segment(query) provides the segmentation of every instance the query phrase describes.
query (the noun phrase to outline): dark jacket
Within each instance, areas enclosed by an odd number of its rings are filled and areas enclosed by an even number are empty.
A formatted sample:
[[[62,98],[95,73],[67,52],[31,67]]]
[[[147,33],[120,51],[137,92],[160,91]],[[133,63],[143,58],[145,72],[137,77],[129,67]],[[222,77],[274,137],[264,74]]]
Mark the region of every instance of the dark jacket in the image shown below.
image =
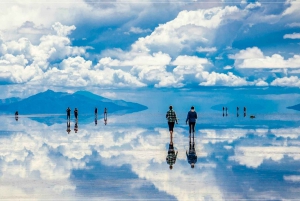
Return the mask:
[[[197,116],[197,115],[196,111],[189,111],[187,117],[186,122],[188,122],[188,121],[192,123],[195,122],[196,122]]]
[[[195,163],[194,164],[197,162],[197,156],[195,152],[193,150],[191,153],[190,151],[188,155],[188,152],[186,152],[187,159],[189,164]]]

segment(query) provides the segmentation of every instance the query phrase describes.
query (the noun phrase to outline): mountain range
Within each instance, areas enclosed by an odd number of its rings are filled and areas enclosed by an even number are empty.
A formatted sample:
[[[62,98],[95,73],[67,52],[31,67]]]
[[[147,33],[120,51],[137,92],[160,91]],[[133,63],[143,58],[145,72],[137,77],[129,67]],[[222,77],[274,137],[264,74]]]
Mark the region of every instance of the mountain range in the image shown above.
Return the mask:
[[[99,96],[90,92],[86,91],[78,91],[72,94],[64,92],[55,92],[51,90],[47,90],[47,91],[39,93],[24,99],[19,98],[15,97],[7,99],[0,100],[0,113],[5,114],[14,114],[17,110],[20,115],[39,114],[66,114],[67,107],[70,107],[72,111],[77,107],[79,114],[88,115],[93,115],[95,107],[99,108],[98,109],[98,113],[102,113],[102,112],[106,107],[109,113],[120,111],[125,111],[134,112],[144,110],[148,108],[143,105],[136,103],[131,102],[127,102],[123,100],[113,100]]]

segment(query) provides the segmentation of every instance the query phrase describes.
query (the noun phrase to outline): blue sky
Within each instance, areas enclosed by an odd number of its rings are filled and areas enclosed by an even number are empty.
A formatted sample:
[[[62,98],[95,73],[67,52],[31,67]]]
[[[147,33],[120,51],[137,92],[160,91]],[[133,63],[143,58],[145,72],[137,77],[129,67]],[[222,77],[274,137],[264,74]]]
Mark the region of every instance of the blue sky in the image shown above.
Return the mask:
[[[165,0],[140,2],[116,0],[112,1],[41,1],[28,0],[24,1],[5,1],[0,3],[0,19],[2,23],[0,30],[0,84],[11,91],[15,88],[37,88],[41,90],[52,88],[84,88],[93,87],[110,89],[127,88],[179,88],[203,86],[228,86],[232,87],[249,86],[274,86],[299,87],[300,59],[300,2],[291,0],[285,1],[206,1],[169,1]]]

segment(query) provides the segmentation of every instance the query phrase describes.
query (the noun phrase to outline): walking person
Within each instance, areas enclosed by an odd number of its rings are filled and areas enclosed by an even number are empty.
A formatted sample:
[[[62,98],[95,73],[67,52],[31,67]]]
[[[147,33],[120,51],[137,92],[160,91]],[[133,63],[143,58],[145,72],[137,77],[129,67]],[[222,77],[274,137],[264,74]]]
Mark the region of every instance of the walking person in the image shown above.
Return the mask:
[[[70,121],[70,115],[71,109],[68,107],[66,111],[67,113],[67,121],[69,119]]]
[[[189,111],[187,115],[186,124],[189,122],[189,135],[191,135],[191,131],[194,135],[195,129],[195,125],[197,118],[197,114],[194,108],[194,106],[192,106],[190,111]]]
[[[178,124],[176,113],[173,109],[173,107],[171,106],[169,106],[169,111],[167,111],[166,117],[168,121],[169,130],[171,139],[172,141],[173,134],[172,136],[174,127],[175,121]]]
[[[75,119],[78,119],[78,110],[79,109],[75,108],[74,113]]]

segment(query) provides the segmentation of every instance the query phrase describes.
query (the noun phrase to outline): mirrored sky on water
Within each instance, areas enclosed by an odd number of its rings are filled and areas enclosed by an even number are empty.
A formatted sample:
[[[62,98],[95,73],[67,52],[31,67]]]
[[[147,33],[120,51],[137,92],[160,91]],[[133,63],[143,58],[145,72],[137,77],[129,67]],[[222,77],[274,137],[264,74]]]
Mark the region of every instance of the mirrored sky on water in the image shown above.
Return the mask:
[[[22,116],[16,121],[13,116],[0,116],[0,199],[28,199],[32,200],[59,199],[81,200],[85,198],[100,200],[228,200],[272,200],[297,199],[300,195],[300,137],[300,121],[299,112],[285,108],[300,102],[300,94],[296,93],[276,94],[269,90],[263,93],[249,90],[233,92],[231,89],[223,92],[219,91],[167,91],[131,94],[127,92],[119,93],[132,101],[147,105],[150,109],[130,114],[108,114],[108,122],[105,126],[101,115],[96,126],[93,118],[79,116],[77,133],[74,132],[75,120],[71,119],[71,133],[67,133],[67,122],[55,122],[46,125],[48,117],[36,115],[30,116]],[[186,151],[189,147],[188,127],[185,123],[186,114],[192,104],[200,116],[196,125],[195,144],[198,160],[193,170],[187,160]],[[173,105],[179,119],[179,124],[175,126],[174,139],[174,146],[179,153],[174,167],[170,170],[166,160],[170,138],[165,117],[169,104]],[[229,107],[228,117],[222,115],[222,106]],[[247,116],[243,117],[242,108],[247,105]],[[240,117],[236,116],[236,106],[240,107]],[[248,115],[255,115],[256,119],[250,119]]]

